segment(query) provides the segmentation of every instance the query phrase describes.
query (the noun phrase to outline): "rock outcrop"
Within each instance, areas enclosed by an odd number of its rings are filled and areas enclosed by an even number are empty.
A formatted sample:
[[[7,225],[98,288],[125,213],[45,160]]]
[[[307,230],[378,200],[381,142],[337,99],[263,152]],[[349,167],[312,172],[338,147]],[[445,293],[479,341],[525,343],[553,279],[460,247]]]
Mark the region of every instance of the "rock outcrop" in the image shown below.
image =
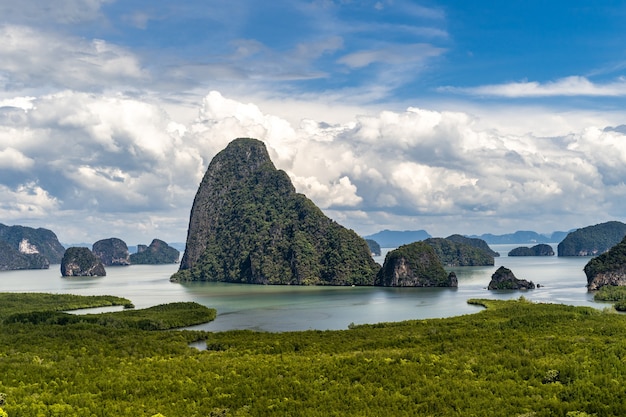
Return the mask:
[[[74,276],[105,276],[106,272],[103,263],[93,254],[89,248],[83,247],[70,247],[65,252],[61,262],[61,273],[63,277]]]
[[[559,256],[597,256],[607,251],[611,248],[619,243],[626,235],[626,224],[617,221],[608,222],[582,228],[568,234],[565,239],[559,243],[557,250]]]
[[[606,285],[618,286],[622,286],[626,285],[626,236],[621,242],[613,247],[607,252],[599,256],[592,259],[585,265],[584,270],[588,282],[587,286],[590,291],[596,290]]]
[[[189,281],[198,280],[261,284],[322,285],[372,285],[379,266],[372,258],[366,242],[353,231],[346,229],[324,215],[314,203],[303,195],[296,192],[287,173],[275,168],[262,141],[241,138],[233,141],[213,158],[200,185],[192,206],[185,251],[178,272],[172,276],[172,281]]]
[[[432,247],[424,242],[415,242],[410,244],[401,246],[387,254],[383,266],[377,275],[375,285],[382,286],[405,287],[458,287],[458,282],[455,273],[446,273],[437,255]]]
[[[518,247],[513,249],[509,251],[508,256],[553,256],[555,255],[554,251],[550,245],[546,244],[539,244],[532,247]]]
[[[125,266],[130,265],[130,256],[127,245],[124,241],[118,238],[109,238],[100,240],[94,243],[92,247],[92,251],[96,257],[100,259],[105,266]]]
[[[8,244],[19,253],[23,255],[33,255],[37,254],[47,259],[48,264],[56,264],[60,263],[65,251],[65,249],[58,240],[56,235],[51,231],[47,229],[41,228],[36,229],[19,225],[11,226],[0,224],[0,240]],[[35,265],[34,269],[40,269],[41,264],[39,257],[31,257],[30,262]]]
[[[511,270],[501,265],[494,273],[488,286],[488,290],[523,290],[534,289],[535,285],[532,281],[528,281],[524,279],[517,279]]]
[[[138,245],[137,253],[129,255],[131,264],[169,264],[178,262],[180,253],[177,249],[173,248],[163,241],[158,239],[153,239],[149,246],[142,245]]]
[[[423,242],[431,246],[434,250],[442,264],[446,266],[489,266],[494,265],[494,258],[491,253],[484,250],[473,245],[462,243],[445,238],[429,238],[423,241]]]
[[[0,270],[11,270],[34,269],[48,269],[50,264],[47,258],[37,253],[21,253],[8,243],[0,240]]]

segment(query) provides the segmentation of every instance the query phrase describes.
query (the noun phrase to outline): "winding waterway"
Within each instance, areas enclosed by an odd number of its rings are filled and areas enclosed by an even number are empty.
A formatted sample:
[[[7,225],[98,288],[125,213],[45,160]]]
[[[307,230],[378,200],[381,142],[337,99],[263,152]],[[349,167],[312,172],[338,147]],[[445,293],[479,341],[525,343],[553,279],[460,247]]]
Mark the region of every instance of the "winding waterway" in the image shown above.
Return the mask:
[[[346,329],[350,323],[358,324],[455,316],[477,312],[480,307],[466,304],[469,298],[507,299],[523,297],[538,302],[549,302],[605,308],[607,304],[596,303],[586,288],[586,279],[583,268],[590,258],[582,257],[506,257],[507,252],[518,245],[490,245],[502,255],[495,259],[495,267],[453,267],[459,281],[458,288],[309,287],[248,285],[215,283],[170,283],[169,278],[177,269],[179,265],[136,265],[124,267],[107,267],[107,276],[95,278],[61,278],[59,265],[52,265],[50,270],[0,271],[0,292],[33,292],[70,293],[82,295],[114,295],[128,298],[139,308],[176,301],[194,301],[218,310],[217,320],[192,328],[213,331],[236,329],[249,329],[267,331]],[[486,288],[494,271],[501,265],[511,269],[517,277],[530,280],[542,287],[529,291],[488,291]],[[382,265],[385,249],[382,256],[374,258]]]

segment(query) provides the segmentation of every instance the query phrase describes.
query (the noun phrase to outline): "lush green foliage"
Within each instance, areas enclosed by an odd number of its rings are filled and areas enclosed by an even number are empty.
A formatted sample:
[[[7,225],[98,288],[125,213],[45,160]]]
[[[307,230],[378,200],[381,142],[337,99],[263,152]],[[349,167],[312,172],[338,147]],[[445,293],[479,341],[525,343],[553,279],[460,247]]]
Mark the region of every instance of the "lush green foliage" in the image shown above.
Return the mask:
[[[492,250],[489,246],[485,240],[478,238],[472,238],[457,234],[453,234],[445,238],[446,240],[471,246],[482,250],[488,254],[493,257],[498,257],[501,255],[497,252]]]
[[[622,270],[626,272],[626,236],[621,242],[614,246],[608,251],[590,260],[584,267],[584,271],[588,278],[593,277],[600,273],[612,271],[617,271]]]
[[[494,265],[494,256],[485,250],[475,246],[457,241],[441,238],[430,238],[423,241],[432,247],[435,251],[442,264],[446,266],[485,266]]]
[[[375,241],[371,239],[365,239],[366,242],[371,253],[375,256],[380,256],[381,254],[381,248],[379,244]]]
[[[568,234],[566,238],[558,244],[558,256],[594,256],[604,253],[617,244],[626,236],[626,224],[616,221],[612,221],[582,228]]]
[[[614,308],[619,311],[626,311],[626,287],[622,286],[616,286],[608,285],[600,288],[594,295],[594,301],[600,301],[613,302]]]
[[[412,286],[427,287],[450,286],[450,281],[448,276],[434,250],[431,246],[424,242],[415,242],[407,245],[403,245],[396,249],[387,253],[384,263],[377,276],[376,281],[376,285],[389,286]]]
[[[130,262],[133,264],[168,264],[177,262],[180,256],[180,252],[163,241],[158,239],[153,239],[150,245],[145,250],[130,255]]]
[[[192,210],[186,251],[181,264],[181,271],[171,278],[176,281],[199,280],[262,284],[329,285],[372,285],[379,267],[373,260],[365,241],[353,231],[344,228],[324,215],[314,203],[301,194],[297,194],[287,174],[274,168],[263,142],[252,139],[236,139],[213,159],[199,188]]]
[[[27,293],[0,293],[0,321],[11,315],[36,311],[41,312],[65,311],[89,308],[113,306],[132,306],[130,300],[124,298],[113,296],[81,296],[69,294]]]
[[[51,416],[199,416],[263,416],[286,415],[311,416],[422,416],[555,416],[607,416],[626,415],[626,384],[626,362],[625,317],[588,308],[519,301],[474,300],[470,301],[489,308],[476,314],[461,317],[358,326],[346,331],[316,331],[281,333],[258,333],[247,331],[212,333],[181,331],[148,331],[107,327],[86,323],[66,325],[3,324],[0,328],[0,392],[7,394],[3,408],[10,417]],[[208,351],[198,351],[188,347],[189,342],[206,338]]]

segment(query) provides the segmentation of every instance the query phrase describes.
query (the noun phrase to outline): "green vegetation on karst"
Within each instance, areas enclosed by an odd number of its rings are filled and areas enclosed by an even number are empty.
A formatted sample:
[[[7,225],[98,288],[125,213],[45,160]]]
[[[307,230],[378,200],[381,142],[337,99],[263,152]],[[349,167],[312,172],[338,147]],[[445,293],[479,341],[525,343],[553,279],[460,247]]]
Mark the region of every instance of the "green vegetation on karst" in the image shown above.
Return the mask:
[[[471,300],[488,309],[461,317],[354,326],[344,331],[316,331],[273,333],[234,331],[214,333],[194,331],[158,331],[114,327],[88,322],[62,324],[0,323],[0,396],[5,403],[0,406],[9,417],[42,416],[166,416],[361,416],[365,415],[422,416],[547,416],[586,415],[605,416],[626,415],[626,360],[626,317],[589,308],[549,304],[535,304],[522,299],[515,301]],[[35,311],[49,308],[32,299],[21,304]],[[190,348],[188,343],[201,339],[206,340],[207,351]],[[168,312],[146,311],[147,317]],[[17,311],[1,311],[2,319]],[[123,317],[132,311],[110,313]]]

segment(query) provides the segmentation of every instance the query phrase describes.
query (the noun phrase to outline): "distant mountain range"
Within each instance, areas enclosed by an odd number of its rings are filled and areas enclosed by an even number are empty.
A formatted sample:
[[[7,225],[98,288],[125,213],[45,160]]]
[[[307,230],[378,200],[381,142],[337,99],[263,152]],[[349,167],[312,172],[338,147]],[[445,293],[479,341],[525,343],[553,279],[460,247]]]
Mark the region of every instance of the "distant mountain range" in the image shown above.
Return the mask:
[[[555,243],[561,242],[565,238],[569,232],[555,231],[549,235],[545,234],[540,234],[533,231],[515,231],[517,232],[500,235],[489,234],[477,235],[470,235],[466,237],[482,239],[489,244],[522,244]],[[369,239],[376,241],[382,247],[389,248],[424,240],[432,237],[426,230],[407,231],[393,231],[388,229],[363,237]]]

